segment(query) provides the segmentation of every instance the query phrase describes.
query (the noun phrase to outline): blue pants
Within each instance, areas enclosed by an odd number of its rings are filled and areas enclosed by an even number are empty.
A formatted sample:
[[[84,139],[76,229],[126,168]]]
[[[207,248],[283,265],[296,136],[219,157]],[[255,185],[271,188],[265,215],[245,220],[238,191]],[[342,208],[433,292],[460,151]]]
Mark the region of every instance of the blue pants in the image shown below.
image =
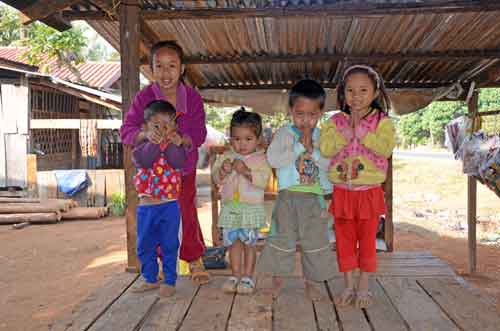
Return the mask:
[[[159,269],[157,259],[158,255],[156,250],[158,245],[161,247],[164,277],[165,276],[164,282],[169,285],[175,286],[177,275],[177,260],[179,247],[180,209],[177,201],[172,201],[157,205],[139,205],[137,208],[137,254],[141,264],[141,273],[147,282],[152,283],[157,282],[157,277]]]

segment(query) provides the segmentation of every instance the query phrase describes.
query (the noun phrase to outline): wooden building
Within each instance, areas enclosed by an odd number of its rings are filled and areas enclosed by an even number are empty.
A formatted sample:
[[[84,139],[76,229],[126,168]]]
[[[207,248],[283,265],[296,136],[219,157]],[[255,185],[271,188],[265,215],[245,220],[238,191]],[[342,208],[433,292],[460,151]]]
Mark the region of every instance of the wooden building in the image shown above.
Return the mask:
[[[0,60],[0,114],[2,124],[0,130],[0,188],[19,188],[24,189],[28,187],[28,167],[35,167],[35,170],[46,170],[84,168],[88,166],[88,155],[103,158],[106,151],[101,151],[100,140],[118,136],[112,132],[120,127],[121,120],[114,119],[110,112],[120,110],[121,97],[35,72],[31,66]],[[121,160],[113,160],[122,153],[117,150],[111,157],[115,167],[121,167]],[[111,147],[116,149],[120,141],[117,139],[109,142]],[[99,149],[88,152],[90,148]],[[106,161],[99,163],[106,165]]]

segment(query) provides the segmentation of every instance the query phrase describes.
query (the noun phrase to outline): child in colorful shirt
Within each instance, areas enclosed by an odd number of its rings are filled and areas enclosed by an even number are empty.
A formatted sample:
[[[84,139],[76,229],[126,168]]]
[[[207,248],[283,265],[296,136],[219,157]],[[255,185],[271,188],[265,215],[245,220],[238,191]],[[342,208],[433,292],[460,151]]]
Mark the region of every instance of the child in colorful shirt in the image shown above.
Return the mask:
[[[265,225],[264,191],[272,172],[266,160],[265,153],[258,148],[262,133],[262,124],[260,114],[239,110],[233,114],[230,127],[231,150],[223,154],[215,163],[212,171],[214,182],[221,187],[222,206],[218,225],[223,228],[223,235],[224,245],[229,248],[230,260],[232,274],[223,285],[223,290],[228,293],[251,294],[255,289],[253,278],[256,256],[256,245],[259,229]]]
[[[186,159],[186,151],[182,144],[182,138],[177,132],[176,120],[177,116],[175,109],[168,101],[154,101],[147,105],[144,115],[146,131],[154,130],[162,132],[163,137],[160,143],[156,144],[146,139],[136,144],[133,153],[133,160],[138,170],[134,181],[140,200],[137,210],[137,254],[141,264],[142,281],[132,291],[139,292],[160,288],[160,296],[165,297],[172,296],[175,292],[177,260],[179,245],[180,213],[178,200],[181,189],[182,168]],[[157,278],[158,272],[157,249],[160,245],[164,278],[164,282],[160,285]]]
[[[271,232],[257,265],[258,272],[273,274],[274,296],[278,295],[283,282],[282,276],[292,276],[295,266],[296,244],[300,244],[303,271],[307,296],[313,300],[322,299],[318,283],[332,278],[335,274],[333,257],[328,240],[328,219],[322,217],[322,196],[331,188],[326,175],[328,160],[321,157],[319,149],[319,131],[316,125],[323,112],[326,94],[321,85],[312,80],[302,80],[295,84],[289,92],[289,111],[292,118],[292,122],[280,128],[276,133],[267,151],[268,162],[276,170],[278,182],[278,194],[273,215]]]
[[[348,305],[353,303],[360,308],[366,308],[372,303],[371,294],[368,289],[368,274],[376,271],[376,234],[380,218],[386,211],[383,191],[381,185],[385,181],[388,167],[388,160],[395,145],[395,129],[387,113],[390,106],[390,101],[384,88],[383,80],[373,68],[363,65],[353,65],[346,70],[339,85],[337,93],[338,103],[341,111],[333,115],[321,129],[320,146],[322,156],[330,158],[329,179],[334,185],[332,202],[330,210],[335,220],[336,248],[339,270],[344,273],[346,288],[335,300],[338,305]],[[359,268],[361,271],[356,290],[353,278],[353,270]]]

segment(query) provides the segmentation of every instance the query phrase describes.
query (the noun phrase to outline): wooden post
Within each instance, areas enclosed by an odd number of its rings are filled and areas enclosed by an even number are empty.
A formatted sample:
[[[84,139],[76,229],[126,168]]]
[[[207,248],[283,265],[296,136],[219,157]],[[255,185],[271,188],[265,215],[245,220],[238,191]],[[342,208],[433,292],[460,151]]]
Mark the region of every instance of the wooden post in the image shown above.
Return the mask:
[[[393,161],[392,156],[389,158],[389,162],[386,181],[384,185],[387,213],[386,212],[384,239],[387,247],[387,251],[392,252],[394,249],[393,219]]]
[[[477,184],[476,179],[472,176],[468,176],[467,181],[467,212],[468,234],[468,268],[470,275],[476,271],[476,256],[477,258],[476,249],[476,223],[477,201]],[[470,115],[473,116],[477,113],[478,107],[478,93],[479,92],[475,91],[470,99],[468,103],[468,110]]]
[[[121,79],[122,93],[122,101],[123,119],[125,117],[133,98],[139,89],[139,41],[140,37],[139,18],[140,9],[138,0],[121,1],[119,10],[120,28]],[[136,210],[138,201],[137,196],[132,180],[135,169],[132,163],[131,154],[132,151],[130,146],[124,146],[124,167],[127,208],[126,213],[127,235],[127,247],[128,265],[127,270],[133,272],[139,272],[139,263],[136,251]]]
[[[208,152],[209,154],[209,162],[210,176],[211,198],[212,224],[212,232],[211,230],[212,238],[212,244],[214,247],[218,243],[219,239],[217,235],[218,221],[218,216],[219,212],[218,207],[218,197],[219,193],[217,187],[214,182],[212,174],[213,166],[216,160],[217,156],[217,152],[215,148],[211,147]]]
[[[26,168],[27,174],[27,188],[28,198],[37,198],[38,196],[37,172],[37,156],[34,154],[27,154],[27,164]]]

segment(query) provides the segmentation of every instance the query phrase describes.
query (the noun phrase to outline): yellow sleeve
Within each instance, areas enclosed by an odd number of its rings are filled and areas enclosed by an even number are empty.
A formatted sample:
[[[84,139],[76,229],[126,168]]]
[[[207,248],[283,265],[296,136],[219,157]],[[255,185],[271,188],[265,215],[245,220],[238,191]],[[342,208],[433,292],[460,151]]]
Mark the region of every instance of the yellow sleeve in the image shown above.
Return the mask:
[[[390,118],[385,118],[380,121],[377,128],[374,133],[368,133],[361,141],[362,144],[374,152],[387,158],[389,158],[395,146],[395,129],[393,124]]]
[[[330,119],[328,122],[321,127],[320,134],[319,144],[321,155],[326,158],[330,158],[336,155],[347,143],[344,137],[337,131],[336,126]]]
[[[251,171],[252,179],[252,185],[253,185],[259,188],[264,189],[266,188],[270,177],[272,175],[272,171],[264,157],[263,161],[258,164],[253,165],[249,167]]]

